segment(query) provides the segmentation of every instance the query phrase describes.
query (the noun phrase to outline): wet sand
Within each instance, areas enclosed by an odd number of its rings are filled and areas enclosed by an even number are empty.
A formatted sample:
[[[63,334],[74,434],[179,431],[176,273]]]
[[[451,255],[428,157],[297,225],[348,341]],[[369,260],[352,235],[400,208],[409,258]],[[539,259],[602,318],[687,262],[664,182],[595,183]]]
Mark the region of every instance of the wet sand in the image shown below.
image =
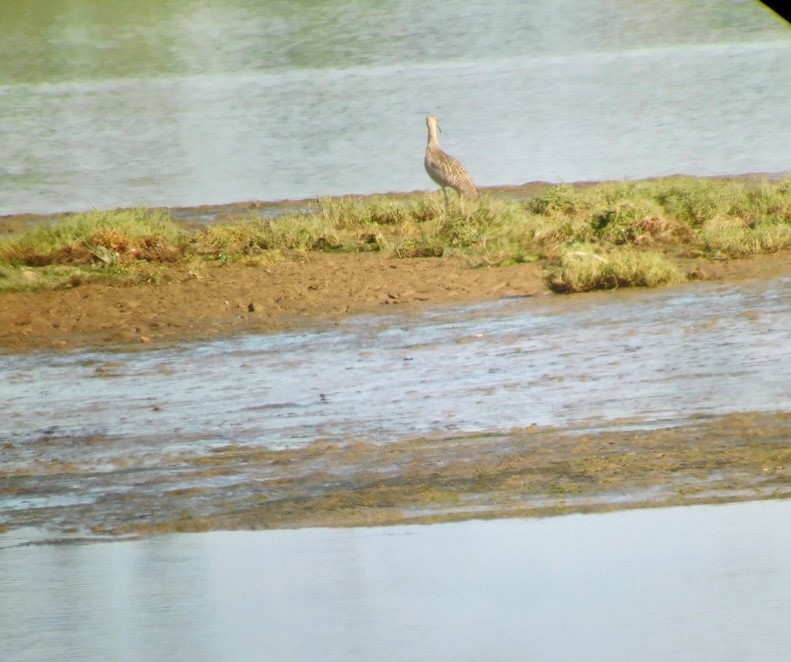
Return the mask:
[[[389,310],[391,306],[427,306],[451,303],[462,303],[511,296],[532,296],[546,291],[537,264],[491,269],[471,269],[459,261],[436,258],[401,260],[366,254],[311,254],[302,261],[280,262],[268,267],[236,265],[208,267],[197,273],[172,273],[173,282],[156,285],[118,286],[90,283],[68,290],[25,292],[0,294],[0,351],[17,352],[43,348],[58,349],[146,345],[206,340],[241,333],[264,333],[287,330],[335,321],[347,315]]]

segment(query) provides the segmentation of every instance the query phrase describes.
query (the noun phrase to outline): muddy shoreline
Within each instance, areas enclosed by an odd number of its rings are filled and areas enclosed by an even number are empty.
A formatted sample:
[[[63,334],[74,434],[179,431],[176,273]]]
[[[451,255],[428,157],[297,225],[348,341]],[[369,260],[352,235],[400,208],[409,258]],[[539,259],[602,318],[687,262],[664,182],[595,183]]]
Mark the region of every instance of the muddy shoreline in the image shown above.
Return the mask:
[[[169,282],[155,285],[115,285],[88,283],[62,290],[0,293],[0,353],[17,353],[43,349],[61,351],[80,349],[139,349],[215,339],[245,333],[267,333],[332,324],[348,315],[373,314],[398,308],[419,311],[428,307],[496,300],[507,297],[553,296],[543,282],[541,265],[533,263],[499,267],[471,268],[460,260],[443,258],[396,259],[374,254],[311,254],[299,261],[287,261],[264,267],[238,264],[205,267],[198,272],[173,269]],[[768,279],[791,274],[791,251],[741,260],[709,261],[702,259],[680,259],[685,269],[701,281]],[[682,287],[696,287],[694,281]]]

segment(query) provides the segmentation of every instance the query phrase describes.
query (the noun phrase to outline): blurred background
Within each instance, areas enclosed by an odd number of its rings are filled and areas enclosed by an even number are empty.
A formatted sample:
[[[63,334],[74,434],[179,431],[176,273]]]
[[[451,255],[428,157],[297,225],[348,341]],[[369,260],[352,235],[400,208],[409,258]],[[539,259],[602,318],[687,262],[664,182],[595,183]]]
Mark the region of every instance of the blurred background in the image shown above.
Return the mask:
[[[134,3],[97,0],[4,0],[0,16],[0,214],[61,211],[136,205],[188,205],[434,188],[422,167],[426,114],[433,111],[441,121],[443,147],[460,159],[481,186],[517,184],[535,180],[558,181],[635,178],[674,174],[709,175],[784,171],[790,169],[791,29],[755,0],[497,0],[493,2],[398,0],[259,1],[255,0],[140,0]]]

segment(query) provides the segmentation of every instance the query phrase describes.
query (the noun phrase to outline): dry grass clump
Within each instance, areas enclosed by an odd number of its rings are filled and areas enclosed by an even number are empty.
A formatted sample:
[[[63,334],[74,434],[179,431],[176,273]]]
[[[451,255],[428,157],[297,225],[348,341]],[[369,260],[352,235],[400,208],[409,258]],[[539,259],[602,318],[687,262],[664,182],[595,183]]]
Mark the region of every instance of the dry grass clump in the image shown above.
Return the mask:
[[[566,217],[583,212],[589,203],[580,188],[576,188],[569,184],[561,184],[556,186],[551,186],[528,200],[525,205],[528,212],[533,214],[550,217]]]
[[[557,265],[565,262],[566,246],[577,243],[596,244],[604,251],[618,246],[660,250],[668,254],[675,252],[682,254],[694,253],[716,259],[731,259],[778,251],[791,246],[791,178],[777,182],[744,180],[732,181],[675,177],[655,181],[606,183],[581,187],[557,186],[528,201],[526,209],[538,218],[534,220],[540,227],[535,237],[543,256]],[[617,280],[611,274],[605,282]]]
[[[64,220],[0,241],[0,290],[24,290],[75,286],[85,282],[99,279],[122,283],[153,282],[159,279],[159,264],[180,262],[186,255],[189,236],[165,211],[153,209],[128,209],[112,211],[96,211],[71,215]]]

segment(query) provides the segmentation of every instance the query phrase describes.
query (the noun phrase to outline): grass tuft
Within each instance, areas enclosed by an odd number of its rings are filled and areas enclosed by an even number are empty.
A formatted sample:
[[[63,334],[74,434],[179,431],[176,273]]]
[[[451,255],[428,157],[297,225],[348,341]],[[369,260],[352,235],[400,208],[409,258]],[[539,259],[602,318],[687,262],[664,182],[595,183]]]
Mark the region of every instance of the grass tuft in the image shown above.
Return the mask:
[[[791,247],[791,224],[766,220],[759,221],[753,226],[738,218],[729,219],[713,219],[705,223],[700,233],[700,238],[707,253],[713,258],[726,259],[743,258],[758,254],[776,252],[783,249]]]
[[[653,287],[680,283],[687,279],[680,269],[661,254],[653,251],[640,251],[632,247],[613,247],[604,253],[598,252],[592,245],[580,244],[568,248],[557,261],[546,269],[544,275],[545,282],[552,291],[560,293],[570,293],[624,287]]]
[[[67,265],[105,265],[143,260],[160,262],[175,261],[183,255],[184,241],[183,232],[167,213],[159,210],[131,209],[114,211],[98,211],[72,215],[59,223],[42,227],[0,243],[0,259],[12,265],[38,267],[56,264]]]

